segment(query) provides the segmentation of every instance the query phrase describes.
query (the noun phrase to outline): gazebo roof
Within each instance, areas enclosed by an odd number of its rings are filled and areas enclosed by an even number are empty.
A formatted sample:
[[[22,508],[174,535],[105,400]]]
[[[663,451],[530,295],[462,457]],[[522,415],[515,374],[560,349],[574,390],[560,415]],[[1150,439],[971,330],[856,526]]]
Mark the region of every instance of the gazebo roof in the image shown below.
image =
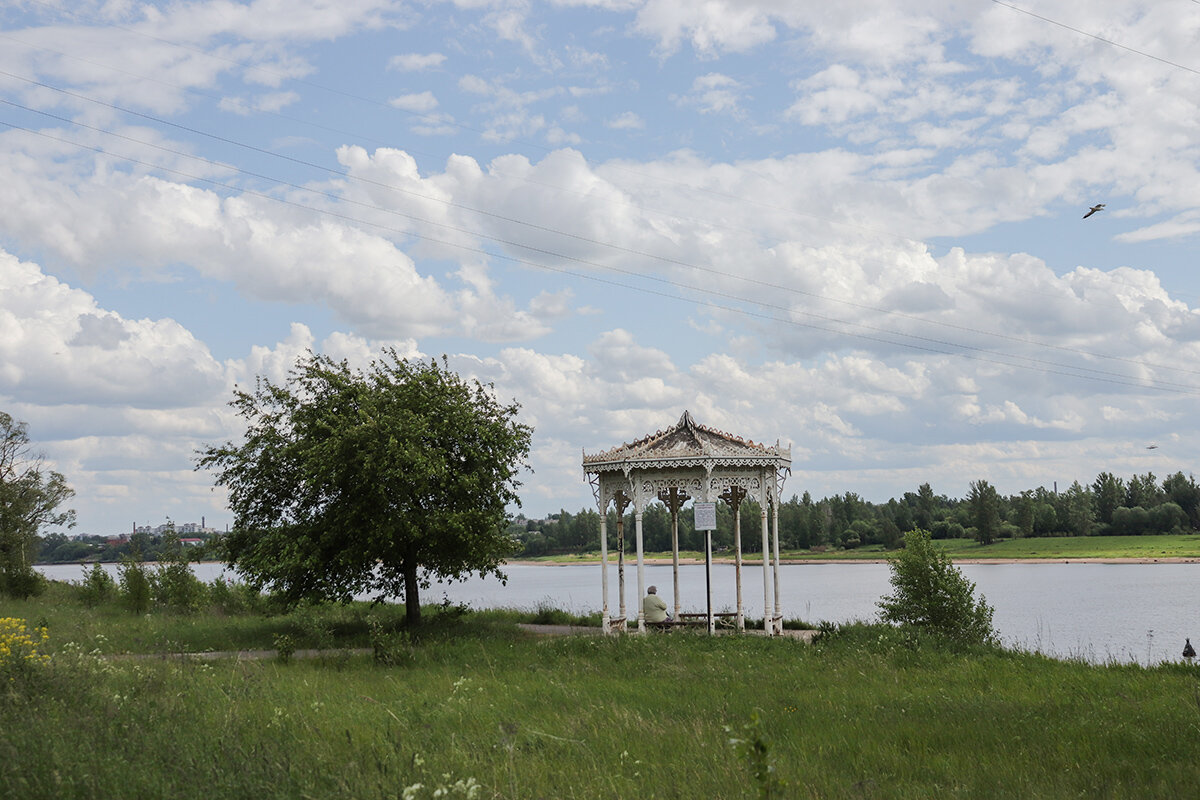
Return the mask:
[[[627,444],[591,455],[583,454],[583,467],[585,472],[598,472],[636,468],[701,466],[706,463],[728,465],[758,465],[790,468],[790,449],[756,443],[697,423],[686,409],[676,425]]]

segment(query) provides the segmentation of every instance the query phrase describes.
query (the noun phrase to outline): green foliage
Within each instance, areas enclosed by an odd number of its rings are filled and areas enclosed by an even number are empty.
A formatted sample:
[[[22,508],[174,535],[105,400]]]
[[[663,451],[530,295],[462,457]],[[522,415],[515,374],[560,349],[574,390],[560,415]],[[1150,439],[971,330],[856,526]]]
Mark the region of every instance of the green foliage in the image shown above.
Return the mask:
[[[982,596],[976,601],[974,583],[966,579],[943,551],[933,545],[928,532],[914,531],[906,534],[904,549],[890,559],[892,594],[879,601],[882,619],[886,622],[929,629],[961,644],[978,644],[990,642],[996,637],[992,623],[993,610]]]
[[[280,633],[274,636],[273,641],[276,657],[281,663],[288,663],[292,658],[296,650],[296,645],[295,640],[290,634]]]
[[[195,575],[191,568],[187,553],[172,528],[165,536],[158,569],[154,582],[157,601],[177,612],[188,613],[199,610],[206,599],[206,587]]]
[[[18,598],[32,597],[44,588],[41,578],[31,567],[38,550],[38,532],[46,526],[73,526],[75,517],[74,510],[59,511],[59,506],[74,494],[59,472],[45,470],[42,457],[31,454],[26,424],[15,420],[8,413],[0,412],[0,594]]]
[[[370,655],[340,663],[295,659],[286,668],[271,660],[110,659],[94,656],[91,638],[64,639],[63,627],[52,625],[52,660],[33,691],[0,692],[0,795],[16,797],[169,797],[175,800],[221,797],[402,799],[440,797],[517,798],[750,798],[777,780],[779,796],[826,798],[1016,797],[1025,798],[1175,798],[1194,781],[1200,746],[1196,736],[1196,668],[1086,665],[990,648],[959,648],[891,626],[846,625],[816,646],[756,636],[525,637],[509,625],[478,626],[476,614],[467,614],[438,634],[413,641],[412,661],[399,668],[376,664]],[[182,638],[203,618],[155,613]],[[66,609],[119,627],[139,626],[141,619]]]
[[[109,601],[116,592],[116,583],[109,573],[98,561],[85,573],[79,587],[79,596],[84,605],[93,608]]]
[[[119,565],[119,578],[120,596],[123,603],[129,611],[135,614],[143,614],[149,611],[153,596],[152,578],[136,553],[124,558]]]
[[[415,656],[413,639],[410,633],[404,630],[392,630],[383,622],[373,616],[368,622],[371,646],[374,660],[377,664],[385,666],[400,666],[412,663]]]
[[[756,709],[751,713],[749,721],[737,727],[725,726],[724,730],[728,738],[728,744],[741,759],[748,764],[759,797],[763,800],[786,796],[787,782],[781,779],[777,773],[771,754],[771,746],[763,729],[760,710]]]
[[[253,393],[238,390],[231,404],[247,422],[245,442],[207,448],[198,463],[217,471],[216,481],[228,487],[236,528],[223,540],[226,557],[256,587],[268,586],[293,603],[306,598],[344,600],[360,592],[404,597],[411,622],[420,621],[419,591],[434,577],[451,580],[473,572],[501,575],[500,565],[513,551],[513,540],[506,531],[506,506],[518,503],[516,475],[529,451],[531,429],[515,421],[519,406],[500,404],[485,385],[463,380],[445,364],[409,362],[390,349],[364,373],[311,353],[296,364],[284,386],[260,378]]]
[[[998,535],[1000,530],[1000,500],[996,489],[983,479],[971,482],[968,500],[970,506],[971,520],[976,532],[976,537],[981,545],[991,545]]]

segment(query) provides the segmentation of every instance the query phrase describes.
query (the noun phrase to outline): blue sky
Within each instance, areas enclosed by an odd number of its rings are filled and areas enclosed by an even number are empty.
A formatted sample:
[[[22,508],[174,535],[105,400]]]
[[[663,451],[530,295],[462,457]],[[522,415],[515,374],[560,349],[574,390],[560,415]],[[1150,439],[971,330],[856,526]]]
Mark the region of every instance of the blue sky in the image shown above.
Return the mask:
[[[686,408],[704,425],[794,447],[786,494],[854,492],[880,502],[929,481],[938,493],[963,497],[971,480],[989,479],[1003,492],[1092,480],[1097,473],[1191,472],[1200,437],[1193,410],[1200,391],[1200,285],[1194,255],[1200,223],[1200,2],[932,2],[779,3],[766,0],[343,0],[339,2],[24,2],[0,5],[0,410],[29,423],[32,440],[75,489],[80,531],[106,533],[170,519],[229,523],[224,496],[194,464],[195,450],[240,434],[226,401],[257,374],[279,380],[307,347],[364,365],[386,345],[418,358],[448,354],[454,367],[519,401],[535,435],[523,506],[530,516],[592,504],[579,457],[673,424]]]

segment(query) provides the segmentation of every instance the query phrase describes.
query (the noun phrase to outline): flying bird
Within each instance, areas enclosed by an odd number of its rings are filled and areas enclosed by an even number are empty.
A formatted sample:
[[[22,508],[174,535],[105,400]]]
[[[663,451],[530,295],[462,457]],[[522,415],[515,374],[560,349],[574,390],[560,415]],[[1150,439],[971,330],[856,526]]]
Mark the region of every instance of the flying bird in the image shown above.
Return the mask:
[[[1106,204],[1100,203],[1091,207],[1089,211],[1083,216],[1083,219],[1086,219],[1096,213],[1104,209]]]
[[[1146,448],[1145,449],[1149,450],[1158,449],[1158,445],[1154,444],[1152,445],[1146,446]]]

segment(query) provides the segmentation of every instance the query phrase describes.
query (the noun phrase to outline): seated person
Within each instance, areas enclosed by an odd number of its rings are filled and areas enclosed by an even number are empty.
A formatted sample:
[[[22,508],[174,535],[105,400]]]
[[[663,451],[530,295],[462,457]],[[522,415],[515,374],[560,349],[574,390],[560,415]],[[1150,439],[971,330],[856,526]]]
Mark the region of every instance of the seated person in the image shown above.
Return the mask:
[[[667,604],[657,594],[656,586],[652,585],[647,588],[647,594],[643,601],[643,613],[646,624],[660,624],[671,620],[671,616],[667,611]]]

